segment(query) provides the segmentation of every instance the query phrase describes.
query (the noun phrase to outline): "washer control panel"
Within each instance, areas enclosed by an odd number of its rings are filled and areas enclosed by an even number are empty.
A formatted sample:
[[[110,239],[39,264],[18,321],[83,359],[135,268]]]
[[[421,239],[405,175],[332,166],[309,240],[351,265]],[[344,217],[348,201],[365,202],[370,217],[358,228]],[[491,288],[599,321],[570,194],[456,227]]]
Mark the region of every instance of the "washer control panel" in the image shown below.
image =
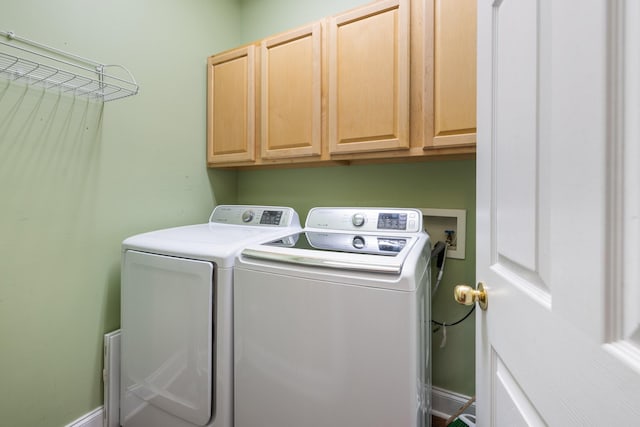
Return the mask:
[[[394,232],[418,232],[422,231],[422,212],[416,209],[382,208],[323,208],[314,208],[309,212],[306,222],[306,227],[309,228],[342,231],[346,231],[379,232],[383,231]]]
[[[299,218],[296,212],[292,208],[286,207],[258,206],[234,205],[219,205],[213,211],[209,220],[210,223],[220,223],[236,225],[259,226],[284,227],[299,226]]]
[[[406,245],[413,241],[414,237],[408,236],[385,236],[364,234],[360,235],[347,233],[315,232],[306,231],[305,237],[310,249],[333,251],[357,253],[364,253],[380,255],[395,255],[401,252]],[[304,249],[304,244],[298,246]],[[296,245],[300,240],[299,238]]]

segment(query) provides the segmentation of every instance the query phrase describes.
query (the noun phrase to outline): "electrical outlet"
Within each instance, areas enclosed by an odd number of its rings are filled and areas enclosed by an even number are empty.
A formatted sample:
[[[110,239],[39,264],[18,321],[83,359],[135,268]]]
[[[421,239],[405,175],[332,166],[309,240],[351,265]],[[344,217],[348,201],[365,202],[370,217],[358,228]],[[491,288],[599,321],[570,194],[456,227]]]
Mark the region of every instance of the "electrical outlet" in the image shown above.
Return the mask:
[[[461,259],[465,259],[466,227],[466,210],[462,209],[451,209],[419,208],[423,214],[423,223],[426,231],[430,236],[433,245],[438,241],[450,242],[447,252],[447,258]]]

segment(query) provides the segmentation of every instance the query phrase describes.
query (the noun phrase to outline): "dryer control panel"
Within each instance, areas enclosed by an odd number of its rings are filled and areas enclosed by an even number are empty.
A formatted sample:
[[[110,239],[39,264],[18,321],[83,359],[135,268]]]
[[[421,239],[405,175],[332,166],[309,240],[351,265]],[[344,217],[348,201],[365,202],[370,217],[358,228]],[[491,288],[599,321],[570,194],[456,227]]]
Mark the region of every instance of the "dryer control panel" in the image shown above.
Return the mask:
[[[412,233],[422,231],[422,212],[416,209],[382,208],[326,208],[312,208],[307,217],[306,224],[307,228],[341,231],[376,232],[407,232]]]
[[[208,222],[236,225],[259,226],[282,227],[299,226],[299,218],[296,212],[292,208],[286,207],[262,206],[236,205],[219,205],[213,211]]]

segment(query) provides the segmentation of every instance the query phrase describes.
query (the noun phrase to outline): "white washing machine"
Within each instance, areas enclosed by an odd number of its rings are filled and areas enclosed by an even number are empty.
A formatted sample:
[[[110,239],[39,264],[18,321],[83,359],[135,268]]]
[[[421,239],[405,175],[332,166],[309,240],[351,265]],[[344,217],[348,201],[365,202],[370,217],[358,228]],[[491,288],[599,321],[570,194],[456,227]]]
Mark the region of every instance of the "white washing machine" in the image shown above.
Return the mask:
[[[236,427],[410,427],[430,425],[430,327],[430,241],[422,226],[422,212],[412,209],[340,208],[314,208],[309,213],[304,231],[263,244],[252,244],[243,250],[236,261],[234,305],[234,414]]]
[[[120,422],[123,427],[191,427],[196,426],[233,427],[232,347],[233,269],[235,258],[239,251],[252,242],[265,241],[300,230],[298,215],[293,209],[284,207],[221,205],[213,210],[208,223],[161,230],[133,236],[123,241],[121,296],[121,328],[122,332]]]

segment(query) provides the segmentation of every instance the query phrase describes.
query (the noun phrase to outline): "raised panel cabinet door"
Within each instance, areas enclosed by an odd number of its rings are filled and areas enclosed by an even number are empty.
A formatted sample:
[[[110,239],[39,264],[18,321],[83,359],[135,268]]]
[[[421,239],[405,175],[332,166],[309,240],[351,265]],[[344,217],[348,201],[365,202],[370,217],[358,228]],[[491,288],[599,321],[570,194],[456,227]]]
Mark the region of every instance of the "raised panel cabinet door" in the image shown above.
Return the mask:
[[[409,0],[392,0],[377,2],[329,19],[329,85],[328,94],[329,150],[331,154],[353,153],[405,149],[409,149]]]
[[[434,5],[434,132],[433,146],[437,147],[476,143],[476,0],[435,0]]]
[[[261,156],[268,159],[314,156],[321,155],[321,24],[319,22],[261,41]]]
[[[255,47],[251,45],[217,55],[211,56],[208,60],[207,129],[207,163],[217,165],[226,163],[245,162],[255,161]]]

